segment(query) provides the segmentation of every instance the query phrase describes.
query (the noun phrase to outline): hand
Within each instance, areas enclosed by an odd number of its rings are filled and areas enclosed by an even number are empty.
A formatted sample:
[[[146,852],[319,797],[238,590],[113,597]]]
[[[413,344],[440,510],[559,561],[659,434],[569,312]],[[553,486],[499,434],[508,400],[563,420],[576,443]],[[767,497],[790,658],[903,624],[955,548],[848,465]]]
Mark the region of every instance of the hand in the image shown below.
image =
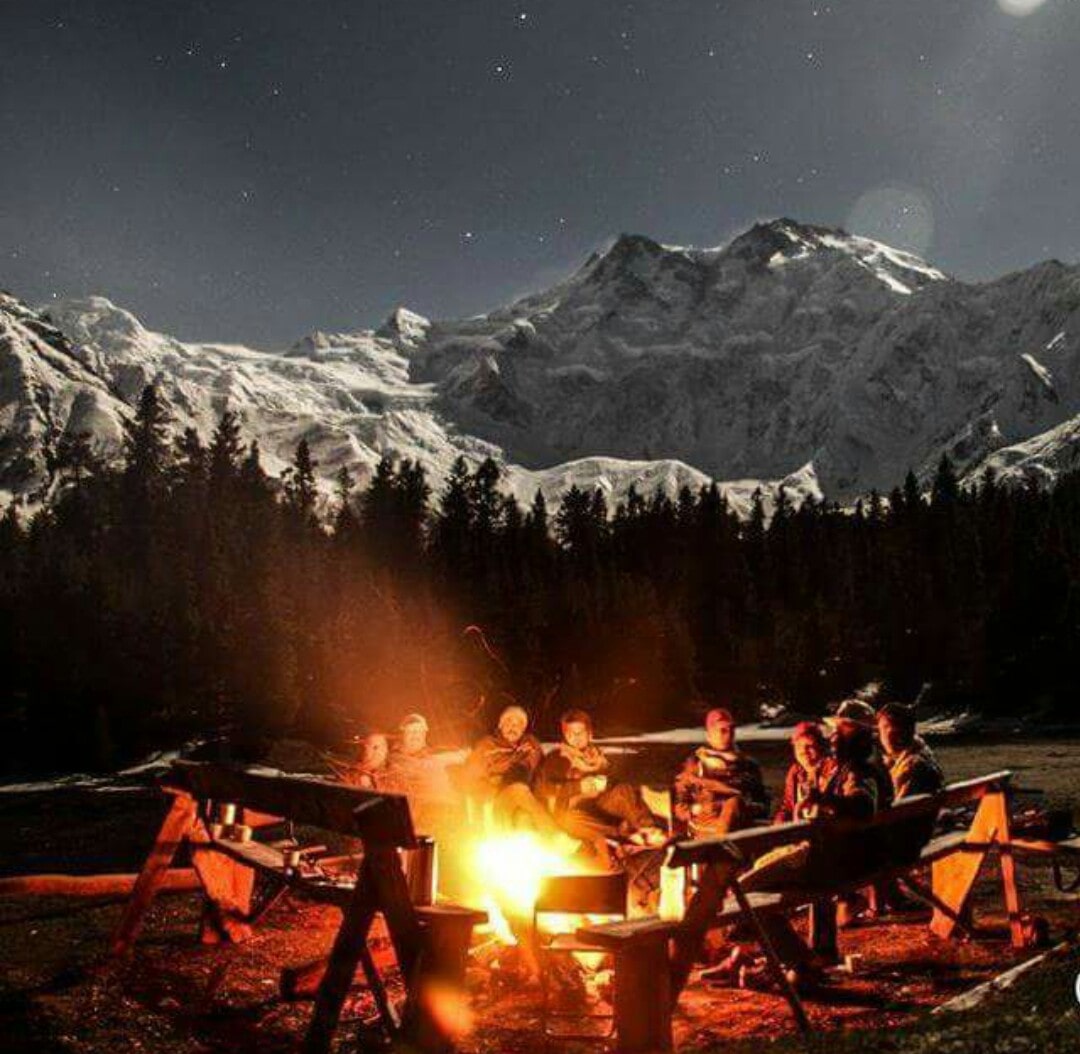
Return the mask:
[[[603,775],[590,775],[582,778],[580,784],[583,794],[590,797],[594,797],[604,792],[607,787],[607,778]]]

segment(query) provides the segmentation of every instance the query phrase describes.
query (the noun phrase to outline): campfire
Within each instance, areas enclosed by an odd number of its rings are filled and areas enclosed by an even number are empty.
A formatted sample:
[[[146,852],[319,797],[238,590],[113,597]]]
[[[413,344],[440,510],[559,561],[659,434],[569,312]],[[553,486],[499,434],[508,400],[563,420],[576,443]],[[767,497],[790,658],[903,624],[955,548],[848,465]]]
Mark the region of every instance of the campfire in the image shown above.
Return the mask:
[[[488,923],[476,931],[481,940],[473,947],[472,962],[481,972],[484,984],[493,990],[514,989],[539,981],[542,968],[547,982],[564,1002],[592,1002],[610,997],[611,964],[603,952],[565,948],[580,926],[624,916],[627,912],[625,879],[622,896],[603,905],[606,911],[582,910],[595,906],[582,896],[584,883],[574,883],[573,878],[587,876],[614,876],[532,831],[488,832],[461,847],[459,861],[460,896],[487,911]],[[661,912],[670,918],[682,914],[682,871],[661,870]],[[563,945],[566,953],[540,961],[546,947]]]
[[[485,836],[475,843],[470,854],[470,870],[478,902],[488,912],[491,933],[504,944],[515,946],[525,930],[531,929],[535,906],[545,879],[567,875],[593,873],[581,862],[559,852],[555,847],[532,832],[516,831]],[[571,932],[581,919],[578,915],[545,913],[540,920],[545,931],[552,934]]]

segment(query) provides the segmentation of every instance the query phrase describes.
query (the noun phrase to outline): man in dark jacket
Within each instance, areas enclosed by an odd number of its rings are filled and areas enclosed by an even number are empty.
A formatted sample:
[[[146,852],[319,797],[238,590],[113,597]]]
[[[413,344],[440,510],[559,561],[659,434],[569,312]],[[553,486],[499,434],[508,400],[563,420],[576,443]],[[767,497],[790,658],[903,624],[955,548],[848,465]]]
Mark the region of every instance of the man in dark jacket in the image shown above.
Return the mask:
[[[544,755],[539,740],[528,731],[528,716],[522,707],[510,706],[503,710],[498,720],[496,732],[484,737],[474,745],[464,765],[464,782],[467,792],[483,800],[493,801],[496,820],[508,826],[518,826],[523,823],[544,834],[562,834],[553,819],[531,790],[531,785]]]
[[[583,710],[575,709],[566,712],[561,719],[562,742],[544,758],[538,774],[537,791],[542,800],[549,802],[556,821],[566,832],[590,845],[600,860],[610,867],[607,839],[621,836],[644,845],[661,845],[666,839],[636,786],[612,779],[610,759],[593,741],[592,718]]]
[[[875,784],[875,811],[887,809],[893,803],[893,786],[887,767],[875,750],[876,715],[874,709],[864,700],[854,698],[841,701],[834,715],[825,719],[832,730],[831,739],[834,750],[839,739],[858,741],[860,755],[865,738],[869,740],[866,763]]]
[[[696,837],[715,836],[739,829],[767,816],[768,801],[759,764],[735,745],[735,726],[731,711],[716,707],[708,712],[705,722],[706,742],[687,758],[675,780],[673,791],[673,813],[676,821]]]

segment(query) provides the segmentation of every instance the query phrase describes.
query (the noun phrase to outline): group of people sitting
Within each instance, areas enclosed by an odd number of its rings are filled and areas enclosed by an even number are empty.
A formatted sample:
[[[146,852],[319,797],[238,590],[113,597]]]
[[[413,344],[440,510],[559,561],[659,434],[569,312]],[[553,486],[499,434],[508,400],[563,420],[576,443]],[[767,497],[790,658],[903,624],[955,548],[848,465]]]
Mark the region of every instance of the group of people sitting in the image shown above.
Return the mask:
[[[755,824],[835,817],[865,820],[902,797],[939,790],[944,782],[940,768],[926,743],[916,734],[913,711],[899,704],[887,704],[877,712],[863,700],[850,699],[822,723],[806,721],[795,726],[791,738],[793,760],[787,772],[779,806],[771,812],[760,765],[736,743],[735,721],[729,709],[709,709],[704,722],[705,741],[680,765],[670,788],[670,819],[653,813],[638,785],[618,777],[610,755],[595,741],[592,717],[582,709],[567,710],[560,720],[561,741],[547,753],[530,729],[528,713],[517,705],[503,709],[494,731],[477,741],[451,781],[445,769],[431,764],[427,719],[415,712],[402,720],[394,750],[387,736],[377,732],[363,740],[360,758],[348,778],[357,786],[406,793],[421,812],[425,802],[446,801],[454,789],[489,809],[495,822],[506,827],[528,827],[559,842],[568,855],[577,851],[608,868],[619,865],[612,847],[661,848],[672,836],[714,837]]]
[[[664,848],[675,837],[717,837],[753,825],[827,819],[867,820],[902,798],[941,790],[945,778],[931,750],[917,734],[913,710],[892,702],[875,711],[865,700],[848,699],[824,721],[803,721],[794,727],[790,740],[792,755],[778,806],[771,810],[760,765],[737,744],[734,716],[725,708],[709,709],[704,722],[704,741],[679,765],[666,797],[647,801],[640,786],[620,777],[610,755],[594,739],[593,719],[584,709],[567,710],[560,719],[560,742],[547,752],[529,728],[529,715],[519,705],[504,708],[492,733],[478,740],[455,769],[433,763],[424,716],[412,713],[402,721],[394,748],[382,733],[364,739],[359,761],[348,778],[357,786],[408,794],[415,814],[439,837],[439,816],[461,818],[461,798],[484,809],[495,824],[505,828],[526,827],[557,844],[563,854],[605,869],[625,868],[630,879],[632,914],[652,914],[657,910]],[[833,844],[829,830],[822,835],[763,855],[739,880],[745,891],[772,891],[872,873],[878,853],[896,853],[897,845],[877,846],[871,834]],[[774,948],[796,978],[812,982],[818,967],[784,915],[767,915],[762,920]],[[872,890],[877,911],[908,906],[894,882]],[[713,973],[745,969],[746,951],[738,943]],[[857,897],[839,901],[838,922],[855,913]],[[931,832],[911,830],[915,850]],[[424,809],[436,800],[441,807],[432,812]]]

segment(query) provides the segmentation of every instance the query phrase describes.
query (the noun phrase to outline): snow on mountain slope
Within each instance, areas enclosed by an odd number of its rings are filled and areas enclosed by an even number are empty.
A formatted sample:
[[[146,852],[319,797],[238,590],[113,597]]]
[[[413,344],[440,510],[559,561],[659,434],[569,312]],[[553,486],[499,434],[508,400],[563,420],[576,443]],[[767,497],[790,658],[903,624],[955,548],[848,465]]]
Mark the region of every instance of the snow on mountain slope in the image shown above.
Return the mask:
[[[626,500],[632,486],[645,498],[659,489],[674,497],[684,486],[695,492],[713,482],[706,475],[682,462],[674,460],[648,461],[628,461],[611,458],[585,458],[542,470],[532,471],[514,466],[509,477],[510,490],[522,505],[527,505],[539,489],[551,505],[573,486],[589,491],[600,488],[611,510],[618,503]],[[808,498],[819,501],[823,498],[812,465],[808,465],[783,479],[771,481],[749,480],[721,482],[717,485],[733,511],[741,517],[749,516],[755,491],[761,489],[766,516],[771,517],[779,492],[783,488],[789,501],[797,508]]]
[[[37,488],[48,484],[47,452],[63,437],[89,432],[105,447],[118,445],[122,435],[122,423],[129,409],[104,380],[81,362],[74,347],[60,331],[8,294],[0,293],[0,497],[24,490],[28,481]]]
[[[97,296],[54,305],[42,316],[9,297],[0,301],[0,488],[27,495],[42,485],[44,436],[85,426],[104,447],[118,444],[123,420],[148,382],[158,383],[180,422],[208,434],[226,405],[240,413],[246,435],[259,437],[269,471],[280,472],[304,436],[328,481],[343,464],[362,479],[383,452],[422,460],[437,488],[456,455],[476,460],[490,453],[508,467],[509,489],[527,501],[538,487],[552,500],[570,485],[603,487],[616,502],[633,483],[644,493],[659,484],[672,491],[711,479],[748,481],[726,485],[733,504],[743,508],[760,480],[772,496],[778,486],[843,501],[896,484],[911,466],[926,476],[946,451],[971,475],[991,463],[1013,478],[1051,478],[1072,460],[1077,439],[1068,424],[1080,416],[1080,269],[1050,261],[982,285],[957,282],[918,258],[865,238],[784,219],[760,225],[712,250],[665,246],[639,235],[624,235],[558,284],[481,317],[434,322],[401,307],[376,332],[312,333],[281,353],[208,343],[186,343],[146,329],[132,315]]]
[[[642,236],[625,235],[559,285],[478,319],[432,323],[424,343],[411,353],[415,376],[440,385],[440,405],[463,429],[502,445],[511,459],[533,468],[593,455],[643,461],[675,457],[716,478],[775,479],[812,460],[827,495],[842,500],[892,485],[912,467],[926,472],[948,448],[969,468],[1001,446],[1022,440],[1080,411],[1080,357],[1072,334],[1080,333],[1080,270],[1049,262],[980,286],[952,280],[921,260],[866,239],[783,220],[759,225],[718,249],[666,248]],[[1020,356],[1032,353],[1053,376],[1053,392]],[[1050,351],[1045,346],[1063,331],[1066,336]]]
[[[312,333],[283,353],[264,352],[237,345],[187,344],[145,329],[133,316],[100,297],[63,302],[49,309],[49,317],[78,344],[78,354],[133,406],[145,385],[155,383],[168,401],[180,426],[193,426],[207,437],[226,406],[239,413],[246,436],[259,438],[267,470],[277,474],[290,462],[301,437],[308,441],[323,477],[329,481],[343,465],[363,480],[385,450],[421,459],[435,478],[440,480],[460,453],[475,460],[499,452],[488,443],[458,433],[432,411],[436,393],[432,384],[410,382],[408,362],[393,343],[369,333],[340,334]]]
[[[1046,431],[1021,442],[1000,448],[990,455],[967,476],[968,481],[975,481],[987,469],[992,470],[999,481],[1006,484],[1033,481],[1040,484],[1050,484],[1064,472],[1080,470],[1080,414]]]

